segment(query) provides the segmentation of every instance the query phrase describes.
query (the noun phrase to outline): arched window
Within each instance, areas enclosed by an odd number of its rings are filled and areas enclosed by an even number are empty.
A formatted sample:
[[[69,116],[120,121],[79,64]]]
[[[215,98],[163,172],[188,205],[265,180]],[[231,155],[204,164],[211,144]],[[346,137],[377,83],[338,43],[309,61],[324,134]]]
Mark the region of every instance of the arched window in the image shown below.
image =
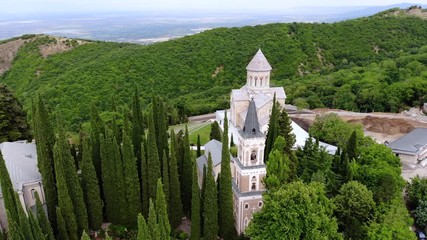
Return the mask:
[[[263,205],[263,202],[261,200],[258,204],[258,206],[260,209]]]
[[[256,184],[257,183],[253,182],[251,188],[251,190],[255,191],[256,189]]]
[[[246,202],[245,207],[246,210],[249,209],[249,204],[247,203]]]
[[[252,150],[250,158],[251,158],[251,162],[254,163],[256,163],[257,159],[257,157],[256,150]]]

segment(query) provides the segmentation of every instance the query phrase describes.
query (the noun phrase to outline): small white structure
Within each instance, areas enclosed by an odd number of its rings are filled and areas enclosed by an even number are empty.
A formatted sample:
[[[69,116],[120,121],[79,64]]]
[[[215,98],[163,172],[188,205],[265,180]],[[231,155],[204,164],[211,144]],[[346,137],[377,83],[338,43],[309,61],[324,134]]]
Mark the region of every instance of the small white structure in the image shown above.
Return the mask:
[[[28,143],[25,141],[19,141],[15,142],[5,142],[0,144],[0,149],[11,179],[14,188],[17,192],[21,203],[25,210],[35,210],[36,199],[35,198],[35,192],[37,192],[43,205],[45,202],[45,198],[43,190],[42,179],[37,166],[37,152],[35,143]],[[0,227],[7,230],[7,221],[5,209],[2,192],[0,187]]]
[[[427,159],[427,128],[416,128],[407,134],[403,136],[395,141],[389,144],[388,147],[392,149],[393,153],[400,158],[403,165],[409,166],[417,164],[422,161]]]

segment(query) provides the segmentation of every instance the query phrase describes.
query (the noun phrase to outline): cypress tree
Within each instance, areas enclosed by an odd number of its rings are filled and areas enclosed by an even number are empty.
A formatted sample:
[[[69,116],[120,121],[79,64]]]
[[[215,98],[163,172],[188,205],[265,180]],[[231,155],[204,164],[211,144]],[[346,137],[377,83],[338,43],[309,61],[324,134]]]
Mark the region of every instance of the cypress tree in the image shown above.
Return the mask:
[[[115,188],[113,193],[115,198],[114,202],[118,205],[114,206],[116,217],[116,223],[121,224],[126,224],[128,220],[128,210],[126,198],[126,189],[127,187],[125,183],[124,170],[123,162],[121,156],[120,145],[113,136],[112,143],[112,153],[114,166],[115,170],[114,174]]]
[[[162,174],[163,190],[168,208],[167,209],[168,214],[169,214],[170,198],[170,187],[169,183],[170,179],[169,168],[169,162],[167,159],[165,151],[163,154],[164,163],[162,169]]]
[[[201,147],[200,136],[198,133],[197,140],[197,150],[196,154],[197,158],[201,156],[202,152],[201,154]]]
[[[58,219],[57,218],[58,228],[58,239],[65,240],[74,239],[78,239],[76,238],[70,238],[69,239],[68,232],[67,226],[63,217],[61,209],[58,206],[56,209],[56,215]]]
[[[268,126],[268,131],[266,139],[264,154],[264,162],[267,162],[269,154],[271,151],[274,145],[274,143],[278,135],[278,126],[277,128],[278,122],[277,120],[278,116],[278,104],[276,101],[276,95],[274,95],[273,100],[273,104],[271,113]]]
[[[18,224],[15,220],[16,219],[11,218],[9,219],[8,217],[8,223],[9,229],[7,233],[8,239],[13,240],[26,240]],[[11,214],[7,208],[6,210],[6,215],[8,216],[12,215]]]
[[[203,174],[202,185],[200,197],[201,199],[200,209],[201,208],[200,212],[201,220],[200,224],[201,226],[201,233],[205,232],[204,231],[204,223],[203,219],[204,211],[204,200],[206,185],[206,176],[207,178],[206,169],[207,165],[203,165]]]
[[[69,146],[65,136],[65,133],[62,127],[63,125],[61,121],[59,121],[58,128],[58,137],[57,141],[55,145],[58,149],[57,153],[60,155],[53,155],[56,156],[55,161],[62,161],[63,167],[65,174],[67,187],[73,204],[73,208],[78,226],[78,234],[84,231],[88,231],[88,218],[86,206],[84,202],[83,192],[77,174],[75,165],[70,153]],[[60,206],[63,211],[65,210]]]
[[[180,182],[179,181],[178,169],[175,151],[175,146],[176,142],[175,138],[175,134],[172,129],[170,134],[171,138],[171,154],[169,163],[170,183],[170,193],[169,218],[172,228],[174,229],[180,225],[182,220],[183,212],[183,208],[181,200]]]
[[[82,181],[82,187],[85,201],[88,212],[88,217],[90,229],[95,230],[99,230],[103,221],[103,203],[100,194],[99,181],[98,181],[94,165],[93,165],[91,144],[89,138],[85,137],[83,140],[83,156],[81,165],[82,165],[81,169],[82,171],[81,175]]]
[[[198,183],[197,170],[197,165],[198,164],[194,163],[193,173],[192,192],[192,197],[191,218],[191,235],[190,240],[199,240],[201,237],[201,218],[200,211],[201,213],[200,206],[201,202],[200,195],[200,191]]]
[[[100,136],[101,166],[102,172],[102,181],[104,192],[105,209],[105,213],[107,218],[110,222],[117,222],[118,209],[116,210],[117,204],[115,194],[115,190],[119,190],[117,189],[115,175],[116,171],[115,167],[113,151],[113,141],[112,132],[108,129],[106,129],[105,136],[102,133]]]
[[[37,153],[38,168],[42,177],[43,185],[49,220],[52,225],[53,229],[56,229],[56,213],[55,209],[58,203],[57,194],[56,181],[53,158],[53,147],[55,143],[55,137],[48,110],[39,96],[36,103],[33,103],[33,125],[34,137],[37,143],[36,145]]]
[[[9,173],[6,167],[5,161],[3,158],[1,151],[0,152],[0,185],[1,187],[3,200],[5,208],[7,211],[7,216],[8,222],[12,221],[19,225],[19,221],[18,208],[20,206],[20,202],[16,202],[15,195],[15,193],[10,177]]]
[[[147,222],[149,223],[147,223],[150,234],[152,240],[157,239],[155,240],[160,239],[160,230],[159,226],[157,222],[157,217],[156,210],[151,198],[150,197],[149,203],[150,207],[149,208],[149,216]]]
[[[279,111],[278,116],[277,122],[278,132],[278,136],[282,136],[285,140],[284,153],[289,154],[291,154],[291,150],[296,141],[296,137],[292,132],[292,121],[284,108]]]
[[[358,149],[357,138],[356,131],[353,131],[347,143],[347,155],[350,161],[356,160],[358,156]]]
[[[228,123],[227,114],[225,114],[224,123],[224,128],[222,140],[222,149],[221,170],[221,174],[217,177],[219,177],[219,207],[218,205],[219,215],[218,223],[219,225],[219,234],[221,238],[226,239],[232,239],[236,238],[234,227],[233,203],[232,190],[232,182],[230,162],[230,154],[228,140]]]
[[[189,213],[191,208],[191,197],[192,175],[192,160],[189,142],[189,137],[188,128],[186,124],[184,139],[184,148],[183,169],[182,176],[181,189],[182,199],[184,211],[185,213]]]
[[[127,202],[126,206],[128,210],[127,214],[127,223],[132,226],[137,226],[137,214],[142,211],[141,201],[141,197],[139,180],[138,175],[137,160],[134,155],[134,152],[131,139],[128,135],[130,131],[128,122],[125,118],[123,133],[123,143],[121,146],[122,151],[123,173],[124,181],[125,185],[121,187],[125,188],[125,194]]]
[[[132,112],[132,141],[134,148],[134,154],[137,158],[138,169],[139,168],[141,167],[141,154],[142,136],[144,135],[143,122],[142,107],[141,109],[140,95],[138,87],[135,84],[135,92],[133,97]]]
[[[170,238],[169,236],[171,231],[171,227],[170,225],[167,210],[168,212],[168,208],[166,200],[165,195],[163,192],[163,185],[161,179],[158,179],[157,185],[156,202],[156,206],[157,220],[160,231],[160,239],[166,240]]]
[[[144,141],[141,145],[141,171],[140,175],[141,177],[141,191],[142,197],[141,195],[142,203],[142,210],[144,217],[148,217],[149,202],[148,183],[148,174],[147,159],[145,150]]]
[[[210,140],[215,139],[219,141],[221,141],[222,135],[221,137],[221,132],[220,127],[217,121],[215,121],[211,124],[210,139]]]
[[[157,149],[155,132],[154,125],[154,119],[151,117],[149,120],[148,138],[147,143],[147,159],[148,179],[147,183],[148,189],[148,194],[149,198],[155,199],[156,194],[156,190],[157,180],[161,177],[160,164],[158,153]]]
[[[91,240],[91,238],[89,237],[85,231],[84,231],[82,235],[81,240]]]
[[[142,214],[138,214],[138,231],[137,240],[151,240],[148,228],[145,220]]]
[[[29,223],[29,219],[28,219],[26,214],[20,202],[18,194],[15,191],[14,193],[15,201],[17,204],[17,209],[19,221],[19,226],[21,233],[23,233],[24,236],[26,240],[34,240],[34,239],[31,227]]]
[[[178,165],[178,171],[181,185],[183,182],[183,168],[184,150],[184,132],[185,131],[181,130],[176,134],[176,137],[175,152]],[[181,198],[182,200],[182,196],[181,194]],[[182,185],[181,188],[182,190]]]
[[[105,127],[103,122],[99,115],[99,111],[94,102],[92,102],[91,105],[90,118],[91,132],[92,154],[92,158],[98,179],[101,179],[101,170],[102,172],[101,163],[100,140],[100,134],[104,134],[105,132]],[[101,187],[101,191],[103,194],[103,191]]]
[[[158,102],[159,106],[158,119],[158,130],[157,134],[158,136],[157,138],[159,142],[157,143],[159,154],[161,165],[163,168],[163,164],[167,161],[163,156],[163,152],[164,152],[166,157],[169,156],[168,139],[167,125],[165,110],[165,105],[162,99],[159,98]]]
[[[203,239],[208,240],[216,240],[218,233],[218,217],[217,194],[217,189],[215,185],[215,181],[214,176],[212,158],[209,153],[208,160],[208,165],[206,175],[206,186],[203,199],[204,199],[203,208],[203,216],[204,220],[203,229]]]
[[[46,214],[42,205],[37,191],[35,193],[36,203],[37,219],[40,226],[44,235],[45,235],[47,240],[55,240],[54,236],[53,231],[49,222],[47,218]]]
[[[63,155],[62,150],[58,142],[54,146],[54,157],[55,169],[58,191],[58,206],[60,209],[61,216],[57,220],[60,221],[62,216],[62,221],[67,218],[66,231],[67,235],[70,240],[77,240],[78,226],[76,221],[76,217],[73,204],[72,199],[70,195],[71,192],[68,187],[65,166],[65,160],[63,159]],[[63,228],[59,225],[63,223],[58,223],[58,227],[59,228]],[[64,234],[64,232],[60,232],[60,234]],[[58,229],[58,231],[59,231],[64,229]]]
[[[46,240],[47,238],[48,237],[43,234],[41,227],[38,222],[34,215],[33,215],[32,211],[29,211],[28,214],[28,222],[31,228],[32,233],[33,237],[33,239],[38,240]]]

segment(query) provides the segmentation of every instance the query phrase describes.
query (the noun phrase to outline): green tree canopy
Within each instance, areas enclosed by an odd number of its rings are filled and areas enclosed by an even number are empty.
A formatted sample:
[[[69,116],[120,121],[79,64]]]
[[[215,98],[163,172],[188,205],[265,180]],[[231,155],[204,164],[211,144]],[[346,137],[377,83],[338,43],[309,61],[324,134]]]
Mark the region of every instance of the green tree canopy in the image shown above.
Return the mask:
[[[325,196],[325,192],[321,184],[315,183],[305,184],[301,182],[295,182],[284,186],[278,190],[265,195],[264,200],[264,205],[261,211],[255,214],[246,231],[248,236],[255,240],[270,239],[342,239],[341,234],[337,232],[338,228],[336,220],[333,216],[333,203]]]

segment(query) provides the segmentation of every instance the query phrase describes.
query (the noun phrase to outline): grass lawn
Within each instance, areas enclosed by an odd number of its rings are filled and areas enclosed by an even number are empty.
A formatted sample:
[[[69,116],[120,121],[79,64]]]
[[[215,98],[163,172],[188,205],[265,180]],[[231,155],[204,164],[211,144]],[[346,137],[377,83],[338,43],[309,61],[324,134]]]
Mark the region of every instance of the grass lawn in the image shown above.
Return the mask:
[[[200,139],[201,143],[202,146],[206,144],[210,139],[211,124],[210,123],[192,132],[189,132],[189,138],[190,144],[194,143],[194,145],[197,145],[197,136],[200,135]]]
[[[185,129],[185,125],[187,125],[189,133],[189,138],[190,144],[192,144],[196,145],[197,143],[197,135],[200,135],[201,144],[202,146],[206,144],[210,139],[209,135],[210,135],[211,126],[211,122],[205,122],[201,123],[197,122],[198,123],[192,122],[188,122],[190,123],[171,126],[170,125],[169,129],[173,128],[176,133],[180,131]]]

